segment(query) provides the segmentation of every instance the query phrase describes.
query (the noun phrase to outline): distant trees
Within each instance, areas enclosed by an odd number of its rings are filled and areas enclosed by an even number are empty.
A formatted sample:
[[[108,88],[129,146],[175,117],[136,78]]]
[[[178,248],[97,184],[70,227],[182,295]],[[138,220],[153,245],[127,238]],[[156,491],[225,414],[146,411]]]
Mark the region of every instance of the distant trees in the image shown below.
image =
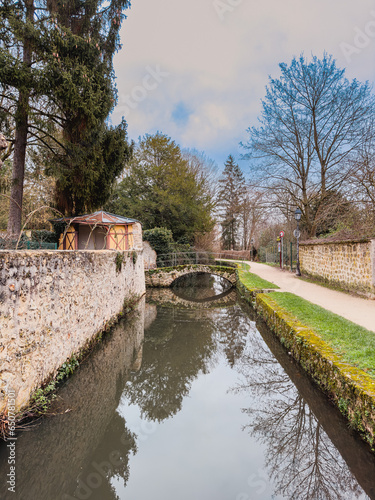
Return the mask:
[[[245,178],[239,166],[235,163],[232,155],[229,155],[222,175],[219,181],[218,204],[220,210],[220,214],[222,233],[221,238],[224,250],[236,250],[237,242],[239,238],[240,220],[241,209],[244,199],[246,190],[245,183]]]
[[[171,229],[175,241],[192,242],[195,234],[210,232],[214,225],[213,212],[214,202],[210,184],[207,178],[204,161],[196,155],[185,156],[178,145],[170,138],[159,132],[154,135],[145,135],[139,142],[135,148],[133,158],[127,163],[123,180],[116,187],[107,208],[117,213],[136,218],[142,221],[144,229],[151,229],[155,227]]]
[[[354,193],[355,199],[358,203],[363,205],[369,224],[375,227],[375,115],[374,115],[360,148],[359,149],[356,156],[349,161],[349,167],[351,170],[351,176],[352,188]]]
[[[233,156],[229,155],[222,175],[219,181],[218,204],[220,211],[220,215],[222,231],[222,244],[224,249],[229,249],[233,250],[237,249],[237,244],[239,239],[240,221],[240,215],[242,211],[246,190],[244,175],[239,167],[235,162]]]
[[[250,248],[250,241],[255,232],[257,224],[261,217],[262,193],[250,188],[239,165],[235,163],[233,156],[229,155],[222,174],[218,181],[217,208],[217,212],[221,227],[221,240],[223,249],[236,250],[241,249],[245,250]]]
[[[294,58],[289,66],[285,63],[280,64],[281,78],[271,79],[262,103],[263,108],[259,127],[248,128],[249,140],[243,147],[248,151],[243,157],[251,160],[251,175],[258,185],[267,190],[272,196],[275,205],[285,212],[298,207],[302,210],[304,225],[308,234],[313,237],[322,223],[321,215],[327,212],[327,204],[332,202],[332,193],[337,193],[335,207],[341,198],[345,205],[347,200],[339,194],[344,186],[351,182],[351,162],[363,148],[369,125],[375,109],[374,98],[369,85],[347,80],[344,76],[344,70],[338,69],[331,56],[325,55],[321,60],[314,56],[310,63],[302,56],[298,59]]]

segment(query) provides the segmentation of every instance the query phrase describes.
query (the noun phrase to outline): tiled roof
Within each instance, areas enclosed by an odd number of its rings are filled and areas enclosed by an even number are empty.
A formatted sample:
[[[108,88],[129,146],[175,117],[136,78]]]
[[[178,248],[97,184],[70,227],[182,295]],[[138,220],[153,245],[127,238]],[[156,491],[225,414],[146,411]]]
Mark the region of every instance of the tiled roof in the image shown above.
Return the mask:
[[[139,222],[137,220],[113,214],[103,211],[98,211],[93,213],[80,216],[72,217],[65,217],[57,220],[60,221],[69,221],[72,223],[84,224],[88,224],[93,225],[93,224],[106,225],[122,225]]]

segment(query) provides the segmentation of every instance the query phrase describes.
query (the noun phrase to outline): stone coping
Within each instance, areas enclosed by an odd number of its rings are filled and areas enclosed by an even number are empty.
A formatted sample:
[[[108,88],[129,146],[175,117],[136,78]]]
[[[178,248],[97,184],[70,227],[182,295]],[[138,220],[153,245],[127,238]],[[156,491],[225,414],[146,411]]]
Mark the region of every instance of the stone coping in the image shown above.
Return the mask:
[[[334,245],[334,244],[338,245],[342,244],[343,245],[349,244],[364,243],[368,243],[372,241],[375,241],[375,238],[358,238],[356,239],[340,239],[336,240],[332,239],[326,239],[320,240],[322,239],[313,240],[315,239],[309,240],[301,241],[299,246],[303,246],[328,245]]]

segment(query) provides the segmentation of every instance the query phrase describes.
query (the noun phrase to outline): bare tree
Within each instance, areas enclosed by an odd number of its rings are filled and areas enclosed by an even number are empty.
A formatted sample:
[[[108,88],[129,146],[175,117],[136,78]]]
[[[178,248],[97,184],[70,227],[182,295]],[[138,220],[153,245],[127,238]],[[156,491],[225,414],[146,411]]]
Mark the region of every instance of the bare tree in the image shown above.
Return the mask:
[[[374,110],[374,98],[368,83],[362,84],[355,80],[351,82],[344,77],[344,71],[336,67],[335,60],[325,54],[322,60],[314,56],[309,64],[303,56],[298,59],[294,58],[289,68],[285,63],[280,64],[281,77],[276,79],[271,78],[263,102],[263,111],[260,120],[260,127],[248,129],[250,138],[247,143],[241,145],[249,151],[243,157],[253,160],[251,170],[257,184],[269,188],[277,203],[286,196],[302,210],[304,222],[310,236],[314,236],[317,228],[316,216],[319,212],[319,206],[325,204],[327,193],[339,192],[348,179],[350,171],[347,167],[347,158],[362,147],[368,121]],[[310,209],[314,203],[315,211]]]
[[[349,163],[351,170],[351,177],[353,185],[354,197],[364,208],[364,213],[372,219],[375,217],[375,117],[370,123],[366,134],[357,155],[355,157],[350,159]]]
[[[264,192],[260,190],[255,190],[248,185],[246,192],[244,195],[242,204],[240,218],[241,216],[242,242],[242,250],[248,250],[251,246],[251,241],[258,232],[260,225],[264,222],[267,212],[265,211],[266,207],[264,201]]]
[[[298,391],[289,377],[258,333],[254,330],[246,347],[242,349],[241,356],[237,361],[236,368],[243,378],[232,391],[249,393],[252,400],[252,406],[242,410],[249,418],[249,423],[243,427],[266,447],[266,468],[276,496],[280,495],[284,498],[290,498],[302,500],[314,499],[321,500],[348,500],[364,498],[364,493],[342,457],[329,438],[307,403]]]

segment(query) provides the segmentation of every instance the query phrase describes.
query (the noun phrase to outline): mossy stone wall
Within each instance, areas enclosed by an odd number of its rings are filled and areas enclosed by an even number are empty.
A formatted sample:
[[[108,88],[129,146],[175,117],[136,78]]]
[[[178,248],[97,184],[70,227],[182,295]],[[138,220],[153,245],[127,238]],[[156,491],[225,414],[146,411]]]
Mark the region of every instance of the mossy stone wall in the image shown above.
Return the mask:
[[[329,345],[324,342],[321,338],[282,308],[270,297],[266,294],[257,294],[256,299],[256,309],[268,325],[272,329],[289,352],[312,378],[334,402],[349,421],[351,426],[358,431],[369,444],[374,448],[375,428],[375,381],[363,371],[342,361]]]
[[[16,404],[17,410],[26,406],[32,393],[54,374],[61,365],[73,355],[76,355],[123,310],[124,305],[145,294],[145,283],[142,251],[117,252],[108,250],[98,251],[4,251],[0,252],[0,414],[7,404],[7,393],[9,389],[16,393]]]

